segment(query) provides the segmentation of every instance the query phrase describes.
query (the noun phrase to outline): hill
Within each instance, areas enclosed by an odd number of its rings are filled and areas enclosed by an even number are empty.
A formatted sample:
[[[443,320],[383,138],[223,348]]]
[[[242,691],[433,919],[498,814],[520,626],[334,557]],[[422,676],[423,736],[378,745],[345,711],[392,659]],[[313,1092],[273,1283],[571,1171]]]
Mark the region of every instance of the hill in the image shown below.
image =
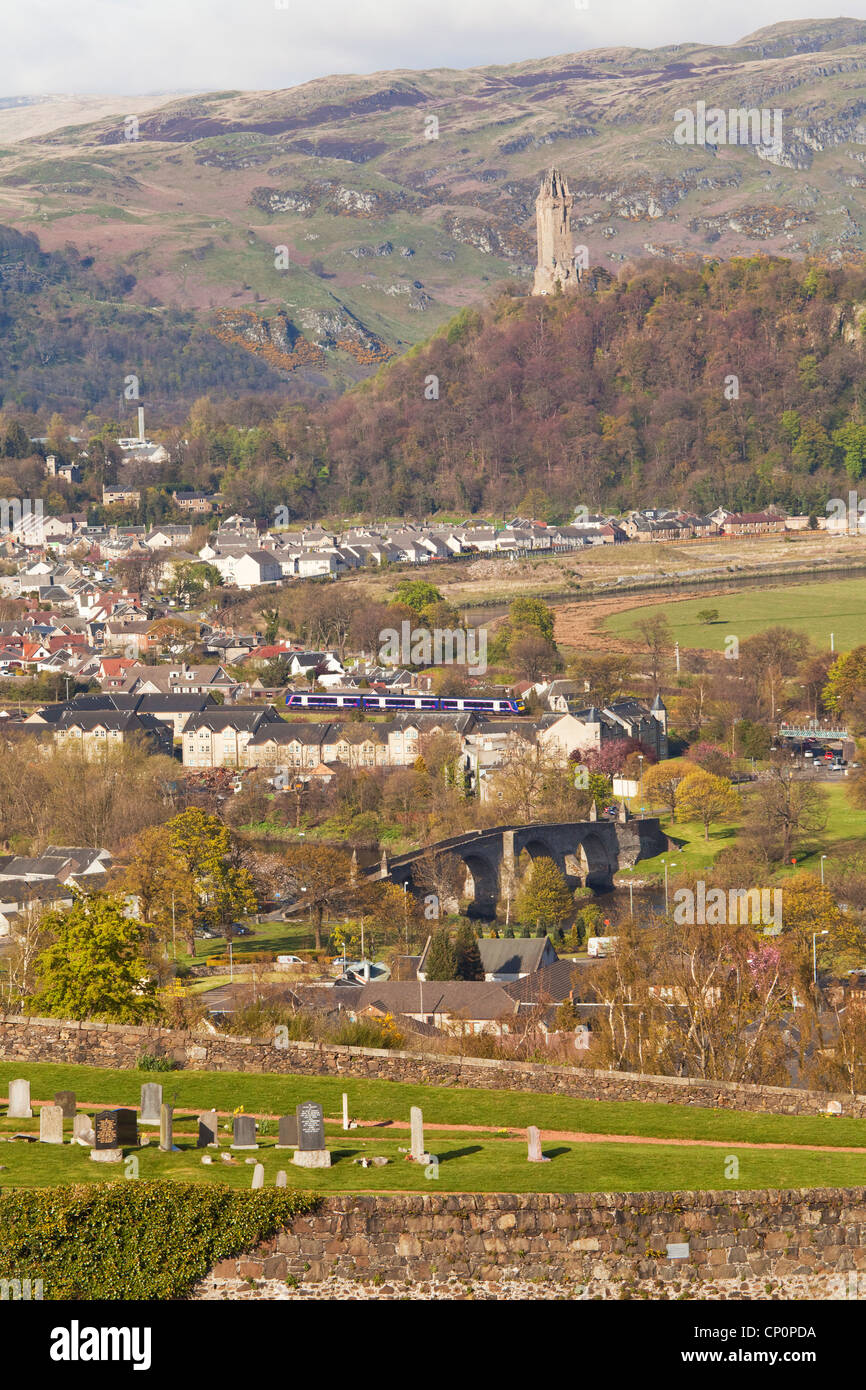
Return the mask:
[[[312,393],[344,388],[427,336],[505,277],[526,283],[534,260],[534,200],[541,172],[553,161],[566,172],[575,197],[574,240],[587,244],[590,262],[613,271],[648,255],[683,260],[761,253],[822,257],[835,264],[864,249],[863,190],[866,185],[866,22],[842,19],[779,24],[726,47],[689,43],[651,50],[605,49],[506,66],[323,78],[286,91],[209,93],[153,102],[117,98],[115,115],[106,114],[109,101],[59,104],[53,130],[50,103],[20,101],[0,116],[0,223],[38,236],[42,252],[63,253],[70,244],[110,282],[118,270],[130,281],[110,304],[186,314],[225,346],[256,358],[270,371]],[[697,104],[781,109],[783,136],[776,148],[678,144],[674,137],[676,111]],[[176,395],[197,394],[181,371]],[[41,308],[50,319],[61,310],[50,297]],[[123,324],[121,329],[133,357],[135,334]]]

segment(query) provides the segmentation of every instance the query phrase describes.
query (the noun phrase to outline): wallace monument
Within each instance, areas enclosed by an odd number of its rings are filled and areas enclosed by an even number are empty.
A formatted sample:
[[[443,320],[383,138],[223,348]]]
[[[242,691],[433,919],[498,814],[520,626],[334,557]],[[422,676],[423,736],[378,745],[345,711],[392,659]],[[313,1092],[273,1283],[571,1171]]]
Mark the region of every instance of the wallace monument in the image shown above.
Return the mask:
[[[574,200],[569,191],[567,182],[559,170],[554,167],[543,177],[536,205],[537,233],[537,266],[534,277],[533,295],[549,295],[555,293],[558,287],[564,291],[576,288],[580,281],[580,271],[576,262],[570,227],[570,215]]]

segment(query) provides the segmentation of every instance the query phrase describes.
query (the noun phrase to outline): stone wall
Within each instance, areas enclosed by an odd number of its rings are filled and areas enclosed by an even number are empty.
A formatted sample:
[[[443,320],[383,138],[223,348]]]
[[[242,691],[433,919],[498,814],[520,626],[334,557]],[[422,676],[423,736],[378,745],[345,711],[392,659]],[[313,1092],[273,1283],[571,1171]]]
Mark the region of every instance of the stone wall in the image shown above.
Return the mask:
[[[535,1281],[562,1285],[643,1284],[649,1280],[701,1282],[740,1281],[811,1280],[835,1276],[838,1297],[846,1297],[854,1272],[866,1270],[866,1188],[844,1190],[565,1194],[352,1194],[327,1196],[316,1213],[296,1218],[292,1225],[253,1251],[219,1263],[199,1290],[201,1296],[244,1280],[298,1280],[306,1283],[334,1278],[404,1282],[454,1278]],[[668,1245],[689,1245],[686,1258],[669,1258]]]
[[[133,1067],[143,1053],[172,1057],[189,1070],[250,1072],[367,1078],[436,1086],[548,1093],[587,1099],[658,1102],[782,1114],[816,1114],[825,1110],[831,1098],[839,1101],[845,1116],[866,1117],[866,1096],[836,1095],[802,1090],[548,1066],[540,1064],[345,1047],[308,1042],[289,1042],[284,1048],[248,1039],[150,1028],[17,1017],[0,1018],[0,1060],[26,1062],[47,1061],[85,1064],[100,1067]]]

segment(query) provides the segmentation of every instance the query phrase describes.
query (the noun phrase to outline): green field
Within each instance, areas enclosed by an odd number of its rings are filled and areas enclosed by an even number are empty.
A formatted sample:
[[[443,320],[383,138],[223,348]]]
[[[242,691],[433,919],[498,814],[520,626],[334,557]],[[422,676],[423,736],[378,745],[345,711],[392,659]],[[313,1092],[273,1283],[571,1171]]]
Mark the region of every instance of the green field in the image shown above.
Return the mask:
[[[196,1117],[201,1108],[221,1110],[221,1147],[228,1152],[230,1113],[242,1105],[246,1112],[273,1117],[291,1112],[301,1100],[316,1099],[325,1107],[332,1170],[295,1170],[290,1152],[275,1149],[274,1135],[262,1135],[260,1155],[269,1185],[284,1167],[294,1186],[322,1190],[431,1189],[422,1169],[405,1161],[410,1105],[421,1105],[426,1122],[426,1148],[440,1159],[439,1189],[457,1191],[580,1191],[866,1185],[866,1119],[769,1115],[648,1102],[611,1102],[575,1099],[549,1094],[433,1087],[383,1081],[241,1073],[179,1072],[159,1074],[46,1063],[26,1064],[0,1062],[0,1094],[13,1076],[28,1077],[34,1100],[51,1100],[58,1089],[74,1089],[80,1110],[138,1104],[142,1082],[159,1079],[167,1102],[175,1104],[175,1155],[158,1153],[156,1129],[146,1129],[153,1142],[138,1152],[138,1176],[250,1186],[250,1165],[221,1161],[204,1166],[195,1145]],[[81,1147],[17,1143],[0,1142],[0,1186],[43,1186],[69,1182],[115,1181],[124,1175],[121,1166],[99,1167]],[[548,1139],[543,1150],[554,1161],[539,1167],[527,1164],[524,1130],[530,1123],[550,1132],[695,1140],[693,1147]],[[396,1123],[344,1132],[337,1121],[344,1090],[352,1117]],[[0,1116],[0,1139],[15,1133],[38,1133],[38,1120],[12,1120]],[[388,1166],[365,1169],[351,1161],[364,1154],[389,1157]],[[792,1150],[737,1149],[747,1143],[790,1143]],[[735,1154],[740,1164],[738,1180],[725,1179],[725,1160]],[[820,1153],[806,1146],[859,1147],[860,1153]],[[724,1148],[703,1147],[701,1140],[723,1142]]]
[[[681,647],[723,651],[727,637],[733,635],[741,642],[770,626],[781,625],[803,632],[817,649],[828,650],[833,632],[836,652],[848,650],[864,642],[864,617],[866,613],[866,579],[826,580],[769,587],[746,588],[734,593],[679,600],[668,598],[658,604],[620,612],[608,618],[604,627],[622,638],[638,640],[635,624],[648,617],[662,615],[668,619],[674,638]],[[718,621],[708,624],[698,621],[697,615],[700,611],[713,608],[718,610]]]

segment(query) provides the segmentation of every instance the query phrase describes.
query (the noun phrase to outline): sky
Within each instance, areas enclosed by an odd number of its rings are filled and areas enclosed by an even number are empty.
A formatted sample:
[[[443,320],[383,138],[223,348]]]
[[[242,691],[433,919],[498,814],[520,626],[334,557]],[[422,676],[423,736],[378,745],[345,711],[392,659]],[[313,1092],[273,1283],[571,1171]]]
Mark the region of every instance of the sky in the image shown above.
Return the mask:
[[[836,17],[840,11],[839,0],[725,0],[725,4],[701,6],[687,0],[459,0],[218,0],[0,0],[3,63],[0,72],[0,98],[24,95],[122,93],[133,95],[172,91],[278,89],[338,73],[364,73],[397,68],[465,67],[512,62],[609,46],[653,47],[682,42],[730,43],[759,28],[786,20]],[[866,0],[854,0],[841,12],[866,20]]]

